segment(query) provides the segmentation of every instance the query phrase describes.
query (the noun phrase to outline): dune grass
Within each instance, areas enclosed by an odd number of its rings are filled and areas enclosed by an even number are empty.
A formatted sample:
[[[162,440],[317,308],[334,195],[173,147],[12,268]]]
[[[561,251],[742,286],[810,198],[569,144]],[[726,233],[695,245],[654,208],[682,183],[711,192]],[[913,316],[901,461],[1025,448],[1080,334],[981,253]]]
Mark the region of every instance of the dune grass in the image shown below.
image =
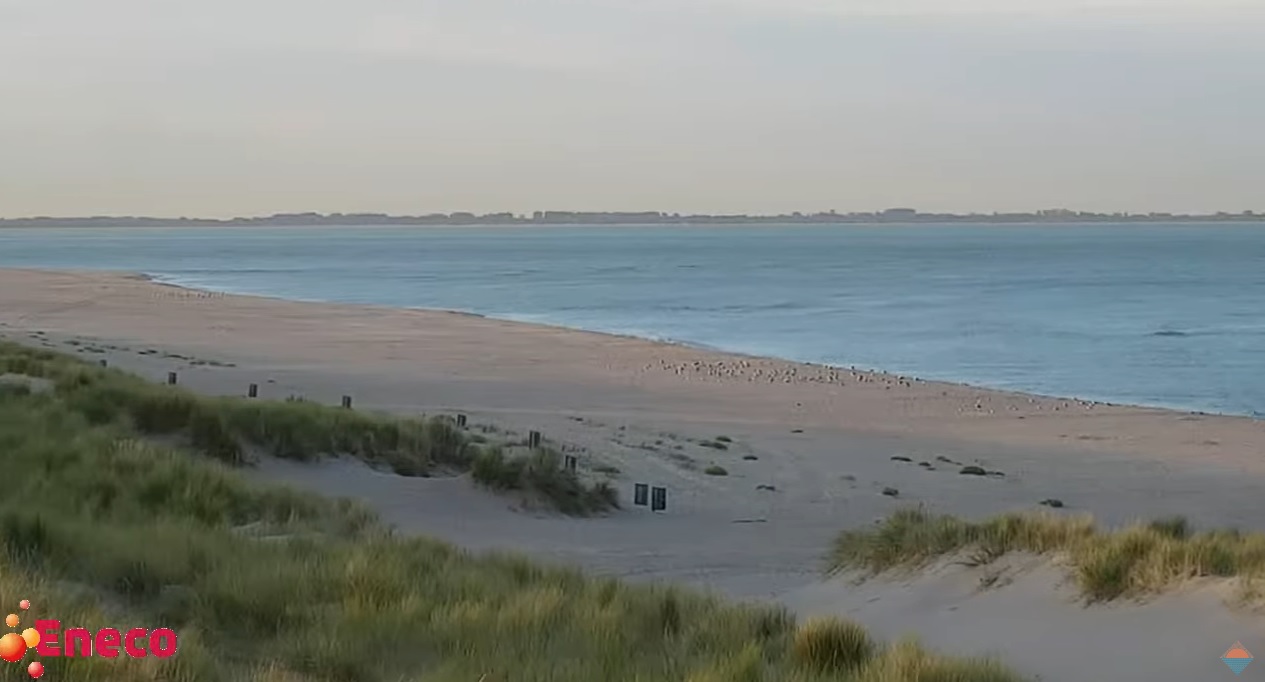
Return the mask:
[[[173,658],[45,658],[46,679],[63,681],[172,682],[296,682],[300,680],[339,682],[562,682],[678,680],[693,682],[1011,682],[1019,679],[991,662],[944,658],[907,641],[887,647],[869,641],[857,626],[833,621],[800,624],[780,609],[730,605],[711,597],[664,587],[635,586],[534,564],[513,555],[475,557],[440,542],[396,537],[358,505],[251,482],[228,464],[156,442],[127,419],[101,422],[75,406],[75,394],[0,385],[0,453],[6,489],[0,499],[0,605],[32,600],[24,618],[58,617],[65,627],[170,627],[179,634],[179,651]]]
[[[968,563],[985,564],[1012,552],[1023,552],[1057,556],[1074,574],[1080,589],[1089,601],[1101,601],[1159,593],[1192,579],[1204,577],[1241,578],[1245,598],[1255,598],[1257,580],[1265,573],[1265,534],[1225,530],[1194,532],[1184,517],[1174,517],[1112,530],[1099,528],[1091,516],[1066,516],[1033,513],[1009,514],[978,522],[930,514],[922,509],[905,509],[894,514],[877,527],[844,532],[838,538],[829,559],[832,571],[859,569],[877,573],[892,569],[916,567],[945,556],[964,555]]]
[[[482,450],[473,460],[471,473],[475,481],[495,491],[518,491],[533,492],[548,500],[559,510],[569,514],[582,515],[595,510],[603,510],[618,507],[618,493],[607,481],[600,481],[589,486],[582,485],[576,476],[562,467],[560,454],[550,449],[539,449],[526,456],[509,457],[499,445]]]
[[[605,482],[587,485],[574,473],[561,466],[559,454],[547,449],[506,457],[495,444],[479,445],[486,439],[459,429],[448,417],[404,418],[326,406],[300,399],[277,401],[201,396],[181,388],[151,383],[132,375],[87,364],[71,356],[0,342],[0,372],[51,379],[66,407],[85,416],[90,424],[108,424],[126,421],[143,435],[185,438],[195,449],[232,465],[244,464],[251,448],[289,459],[310,460],[333,454],[353,456],[405,476],[428,476],[443,472],[462,472],[473,469],[473,479],[493,489],[522,491],[537,496],[564,513],[582,516],[618,507],[618,493]]]

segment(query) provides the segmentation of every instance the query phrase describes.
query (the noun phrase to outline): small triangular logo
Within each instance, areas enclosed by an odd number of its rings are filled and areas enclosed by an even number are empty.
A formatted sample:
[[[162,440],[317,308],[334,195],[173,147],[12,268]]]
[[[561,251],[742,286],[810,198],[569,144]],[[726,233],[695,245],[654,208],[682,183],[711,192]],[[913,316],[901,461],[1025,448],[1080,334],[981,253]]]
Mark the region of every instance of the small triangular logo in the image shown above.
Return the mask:
[[[1236,676],[1241,674],[1254,659],[1251,653],[1247,651],[1240,642],[1235,642],[1235,644],[1224,653],[1221,660],[1234,672]]]

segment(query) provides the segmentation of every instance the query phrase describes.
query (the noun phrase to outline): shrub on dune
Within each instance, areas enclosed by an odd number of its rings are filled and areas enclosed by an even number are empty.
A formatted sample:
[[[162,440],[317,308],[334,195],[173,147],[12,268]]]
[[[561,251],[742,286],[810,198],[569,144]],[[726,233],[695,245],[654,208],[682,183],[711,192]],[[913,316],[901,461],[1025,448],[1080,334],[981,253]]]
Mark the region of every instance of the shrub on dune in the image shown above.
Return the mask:
[[[875,527],[841,533],[830,556],[831,571],[860,569],[876,573],[899,567],[915,567],[941,557],[965,553],[983,563],[1015,551],[1056,556],[1066,562],[1086,597],[1095,601],[1160,592],[1186,580],[1203,577],[1238,577],[1249,583],[1265,576],[1265,534],[1222,530],[1194,532],[1185,518],[1177,517],[1110,530],[1099,528],[1090,516],[1067,517],[1048,513],[1014,513],[974,522],[947,516],[934,516],[921,509],[900,510]]]

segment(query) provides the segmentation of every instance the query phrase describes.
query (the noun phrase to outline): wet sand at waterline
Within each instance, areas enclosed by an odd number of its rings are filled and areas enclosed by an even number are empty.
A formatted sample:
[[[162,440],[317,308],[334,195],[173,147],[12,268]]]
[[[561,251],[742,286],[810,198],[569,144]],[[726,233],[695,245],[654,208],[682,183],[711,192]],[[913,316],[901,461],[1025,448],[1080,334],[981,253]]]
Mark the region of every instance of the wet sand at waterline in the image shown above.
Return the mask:
[[[1038,507],[1040,500],[1060,499],[1067,513],[1091,513],[1108,524],[1182,513],[1198,526],[1265,527],[1257,493],[1265,479],[1265,424],[1252,420],[1041,397],[731,354],[452,313],[313,303],[206,293],[157,284],[135,275],[4,270],[0,272],[0,335],[15,341],[71,352],[158,380],[175,370],[183,386],[208,394],[241,395],[255,382],[263,399],[299,395],[333,405],[349,394],[356,408],[408,413],[466,413],[473,422],[521,435],[532,428],[577,457],[584,476],[612,476],[626,509],[597,520],[561,518],[476,489],[464,478],[409,479],[373,471],[355,461],[335,460],[313,465],[268,460],[253,473],[260,477],[366,501],[402,530],[439,537],[472,549],[508,549],[606,574],[685,583],[743,599],[778,599],[800,612],[852,615],[885,637],[913,633],[953,654],[991,653],[1042,679],[1184,680],[1231,674],[1217,658],[1236,640],[1265,651],[1265,630],[1259,618],[1223,605],[1223,585],[1201,585],[1151,603],[1083,607],[1046,563],[1017,572],[1008,585],[982,590],[970,569],[943,565],[927,575],[872,581],[861,586],[822,578],[823,558],[838,530],[865,525],[907,504],[971,517]],[[669,512],[657,515],[630,505],[636,481],[668,487]],[[996,475],[961,476],[965,465],[978,465]]]

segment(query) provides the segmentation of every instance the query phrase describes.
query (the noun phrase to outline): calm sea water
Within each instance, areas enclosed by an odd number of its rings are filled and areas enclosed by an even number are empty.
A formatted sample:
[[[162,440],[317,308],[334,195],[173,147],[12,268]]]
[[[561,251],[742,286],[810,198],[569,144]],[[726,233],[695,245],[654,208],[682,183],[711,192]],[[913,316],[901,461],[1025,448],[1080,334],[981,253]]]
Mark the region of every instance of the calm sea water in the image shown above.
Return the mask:
[[[124,270],[148,273],[164,281],[222,291],[318,300],[460,310],[504,318],[635,335],[797,360],[882,369],[929,378],[1109,401],[1265,416],[1265,228],[1242,225],[880,226],[581,227],[96,229],[0,229],[0,266]]]

